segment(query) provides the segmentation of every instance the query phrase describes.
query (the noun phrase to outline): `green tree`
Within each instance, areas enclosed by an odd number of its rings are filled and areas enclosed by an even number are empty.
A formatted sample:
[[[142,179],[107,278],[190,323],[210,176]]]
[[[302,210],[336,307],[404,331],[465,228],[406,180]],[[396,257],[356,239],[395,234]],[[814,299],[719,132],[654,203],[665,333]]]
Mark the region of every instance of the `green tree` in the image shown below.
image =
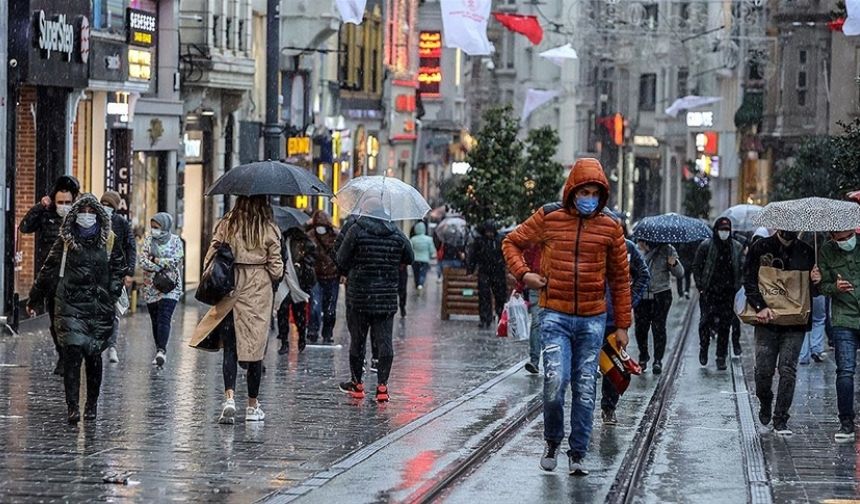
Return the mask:
[[[792,162],[777,170],[774,176],[773,201],[814,196],[843,199],[848,192],[860,189],[860,170],[858,170],[858,159],[860,159],[860,120],[855,119],[852,123],[842,123],[843,135],[810,138],[799,146]]]
[[[475,138],[477,145],[468,153],[467,160],[471,167],[468,173],[462,177],[456,190],[449,192],[450,205],[459,210],[469,223],[475,225],[491,219],[500,223],[509,223],[515,214],[518,198],[523,194],[520,175],[522,163],[523,143],[517,138],[518,123],[510,106],[488,109],[484,114],[482,126]]]
[[[556,131],[547,125],[540,128],[529,131],[526,141],[526,157],[522,166],[520,181],[522,182],[522,197],[517,199],[514,217],[517,223],[524,221],[542,206],[547,203],[559,200],[563,181],[563,175],[564,167],[554,159],[560,139]]]

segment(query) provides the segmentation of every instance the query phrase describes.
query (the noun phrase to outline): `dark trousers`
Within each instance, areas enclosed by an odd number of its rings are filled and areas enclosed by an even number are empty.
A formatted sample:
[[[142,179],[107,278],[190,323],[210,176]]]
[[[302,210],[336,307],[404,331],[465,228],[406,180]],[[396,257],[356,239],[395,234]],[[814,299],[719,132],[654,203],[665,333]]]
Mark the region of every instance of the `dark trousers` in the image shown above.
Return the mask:
[[[347,323],[351,338],[350,351],[349,355],[352,380],[357,383],[362,382],[363,368],[365,359],[367,336],[369,331],[374,352],[374,358],[378,359],[377,372],[377,380],[379,384],[387,384],[394,357],[392,336],[394,314],[376,314],[357,311],[353,310],[347,319]]]
[[[333,337],[333,331],[336,321],[336,313],[340,287],[339,278],[327,280],[319,280],[312,291],[311,306],[311,312],[310,322],[308,328],[308,336],[312,343],[316,341],[322,326],[322,336],[324,341],[331,341]]]
[[[494,315],[500,318],[506,301],[507,291],[506,279],[504,273],[486,273],[479,271],[478,278],[479,312],[481,324],[492,324]]]
[[[425,282],[427,273],[430,267],[429,263],[415,261],[412,265],[414,280],[415,287],[423,286]]]
[[[399,300],[399,306],[401,310],[404,310],[406,306],[407,294],[408,274],[408,270],[405,266],[401,266],[399,270],[398,296]]]
[[[602,380],[602,389],[601,408],[604,410],[612,410],[616,409],[620,396],[615,387],[607,377],[603,375]],[[608,336],[615,332],[615,327],[607,327],[604,336],[604,342],[606,342]]]
[[[81,347],[77,346],[68,346],[63,349],[64,367],[64,384],[66,401],[68,406],[75,407],[79,404],[80,386],[80,370],[83,362],[86,368],[87,404],[96,404],[99,396],[103,370],[101,354],[85,355]]]
[[[835,349],[837,406],[840,421],[855,420],[854,403],[854,387],[857,349],[860,345],[860,330],[842,327],[834,327],[832,332]]]
[[[685,293],[689,293],[691,282],[692,268],[685,267],[685,272],[683,276],[676,279],[677,285],[677,291],[679,296],[683,296]]]
[[[157,302],[147,304],[148,311],[150,316],[154,339],[157,350],[166,351],[171,329],[172,316],[178,301],[171,299],[163,298]]]
[[[54,313],[55,305],[53,296],[48,296],[45,302],[45,306],[49,317],[49,329],[51,337],[58,355],[61,361],[63,360],[63,348],[58,339],[54,325]]]
[[[670,289],[654,295],[654,299],[642,299],[634,311],[635,319],[635,335],[639,351],[639,363],[647,363],[650,358],[648,343],[649,331],[653,333],[654,347],[654,361],[662,361],[665,351],[667,337],[666,326],[667,317],[672,303],[672,294]]]
[[[793,399],[796,382],[796,372],[799,356],[805,335],[803,332],[776,331],[767,326],[756,326],[755,331],[755,343],[756,347],[755,362],[755,373],[756,395],[762,404],[771,404],[773,400],[772,384],[774,375],[778,368],[779,374],[776,402],[773,411],[773,422],[786,421],[790,418],[789,412]]]
[[[223,346],[223,359],[222,370],[225,390],[235,390],[236,381],[238,369],[238,356],[236,346],[236,336],[233,316],[232,312],[222,321],[220,329]],[[242,362],[242,368],[247,369],[247,378],[248,398],[255,399],[258,397],[262,375],[262,361]]]
[[[728,355],[728,345],[733,319],[737,319],[733,310],[733,299],[729,298],[722,299],[714,296],[703,295],[699,300],[700,308],[699,334],[700,342],[700,348],[705,350],[709,348],[711,333],[716,331],[717,337],[717,346],[716,355],[717,359],[725,360]]]
[[[282,302],[277,312],[278,339],[285,341],[289,341],[290,325],[290,312],[292,311],[293,316],[298,332],[298,341],[302,342],[305,341],[307,333],[307,324],[308,302],[294,303],[289,295]]]

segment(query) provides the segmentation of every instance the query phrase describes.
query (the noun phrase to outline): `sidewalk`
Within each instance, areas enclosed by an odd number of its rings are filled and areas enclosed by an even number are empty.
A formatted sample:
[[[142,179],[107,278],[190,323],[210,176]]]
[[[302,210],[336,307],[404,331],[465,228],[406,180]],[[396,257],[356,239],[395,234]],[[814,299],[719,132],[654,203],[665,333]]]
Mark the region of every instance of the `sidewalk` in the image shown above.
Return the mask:
[[[770,427],[763,427],[756,421],[772,485],[774,502],[835,502],[841,499],[851,500],[860,498],[860,443],[836,443],[833,436],[839,427],[837,412],[835,383],[836,369],[832,349],[828,348],[825,362],[798,366],[797,382],[789,425],[795,434],[790,437],[780,437],[775,435]],[[754,396],[754,352],[745,352],[743,362],[748,387]],[[753,348],[753,330],[749,326],[744,332],[746,348]],[[751,397],[753,410],[757,416],[759,405],[757,398]],[[778,373],[773,381],[775,391]],[[855,401],[857,392],[860,388],[855,388]]]
[[[123,321],[119,350],[121,364],[106,364],[97,424],[72,427],[66,425],[62,381],[51,374],[56,359],[44,319],[22,324],[21,338],[0,337],[0,452],[0,502],[128,500],[142,502],[185,500],[196,502],[252,502],[292,486],[361,448],[488,381],[528,355],[526,343],[496,338],[493,331],[477,331],[477,321],[439,321],[438,285],[431,281],[420,298],[410,294],[408,318],[395,320],[395,362],[390,383],[393,401],[380,407],[370,399],[357,404],[337,390],[337,383],[348,378],[347,334],[343,322],[342,302],[335,338],[342,348],[309,348],[301,355],[277,356],[274,340],[270,342],[260,399],[267,416],[265,425],[244,424],[240,417],[235,427],[216,424],[222,398],[221,356],[188,348],[187,341],[204,308],[192,303],[178,308],[166,366],[161,371],[150,365],[154,351],[147,313],[137,313]],[[101,483],[104,474],[125,472],[140,485],[128,486]],[[236,387],[240,399],[246,390],[243,374]]]

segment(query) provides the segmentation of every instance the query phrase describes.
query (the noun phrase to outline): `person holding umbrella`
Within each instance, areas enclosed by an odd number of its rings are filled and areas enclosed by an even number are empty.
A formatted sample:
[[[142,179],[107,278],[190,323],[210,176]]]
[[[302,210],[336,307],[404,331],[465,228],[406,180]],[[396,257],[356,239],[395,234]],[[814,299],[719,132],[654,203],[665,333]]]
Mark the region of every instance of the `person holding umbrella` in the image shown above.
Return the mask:
[[[284,270],[279,229],[273,221],[273,210],[265,195],[238,196],[234,207],[216,226],[204,263],[209,262],[223,243],[229,245],[233,253],[235,282],[234,290],[209,310],[194,330],[190,346],[206,350],[223,348],[224,401],[219,423],[234,424],[236,409],[234,395],[238,363],[242,363],[247,372],[248,399],[245,417],[246,422],[264,421],[265,415],[258,399],[263,366],[262,362],[265,355],[274,299],[274,285],[281,280]]]
[[[700,341],[699,360],[702,366],[707,365],[710,341],[712,332],[717,332],[716,366],[718,370],[725,370],[729,339],[732,323],[736,318],[733,308],[734,297],[742,282],[743,258],[743,246],[732,238],[732,221],[726,217],[720,217],[715,221],[713,238],[704,241],[699,245],[692,268],[700,295],[699,301],[700,309],[699,334]],[[736,356],[740,353],[738,341],[735,351]]]

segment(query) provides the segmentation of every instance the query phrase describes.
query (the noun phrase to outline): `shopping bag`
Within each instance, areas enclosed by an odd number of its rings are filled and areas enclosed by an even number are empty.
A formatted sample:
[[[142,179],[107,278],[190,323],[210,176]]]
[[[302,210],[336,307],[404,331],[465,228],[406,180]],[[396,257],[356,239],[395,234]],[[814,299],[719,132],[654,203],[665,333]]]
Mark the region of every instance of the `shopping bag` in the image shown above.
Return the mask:
[[[745,288],[742,286],[737,292],[735,296],[734,303],[734,312],[740,317],[744,312],[747,306],[747,300],[745,292]]]
[[[127,290],[123,286],[122,292],[115,305],[115,311],[118,316],[123,316],[128,310],[130,306],[130,302]]]
[[[527,304],[520,293],[514,292],[505,306],[505,310],[508,315],[508,335],[517,340],[529,340],[530,324]]]
[[[500,318],[497,328],[497,337],[508,337],[508,322],[509,318],[508,314],[507,309],[504,309]]]
[[[785,270],[772,266],[760,266],[758,281],[758,286],[766,304],[774,312],[774,317],[770,324],[781,326],[793,326],[804,325],[808,322],[811,311],[810,280],[808,271],[794,270]],[[757,324],[755,309],[747,303],[744,309],[739,316],[742,321],[749,324]]]
[[[623,394],[629,386],[631,375],[641,375],[641,366],[622,348],[620,348],[617,342],[615,332],[607,337],[600,354],[599,359],[599,365],[601,373],[611,382],[619,395]]]

